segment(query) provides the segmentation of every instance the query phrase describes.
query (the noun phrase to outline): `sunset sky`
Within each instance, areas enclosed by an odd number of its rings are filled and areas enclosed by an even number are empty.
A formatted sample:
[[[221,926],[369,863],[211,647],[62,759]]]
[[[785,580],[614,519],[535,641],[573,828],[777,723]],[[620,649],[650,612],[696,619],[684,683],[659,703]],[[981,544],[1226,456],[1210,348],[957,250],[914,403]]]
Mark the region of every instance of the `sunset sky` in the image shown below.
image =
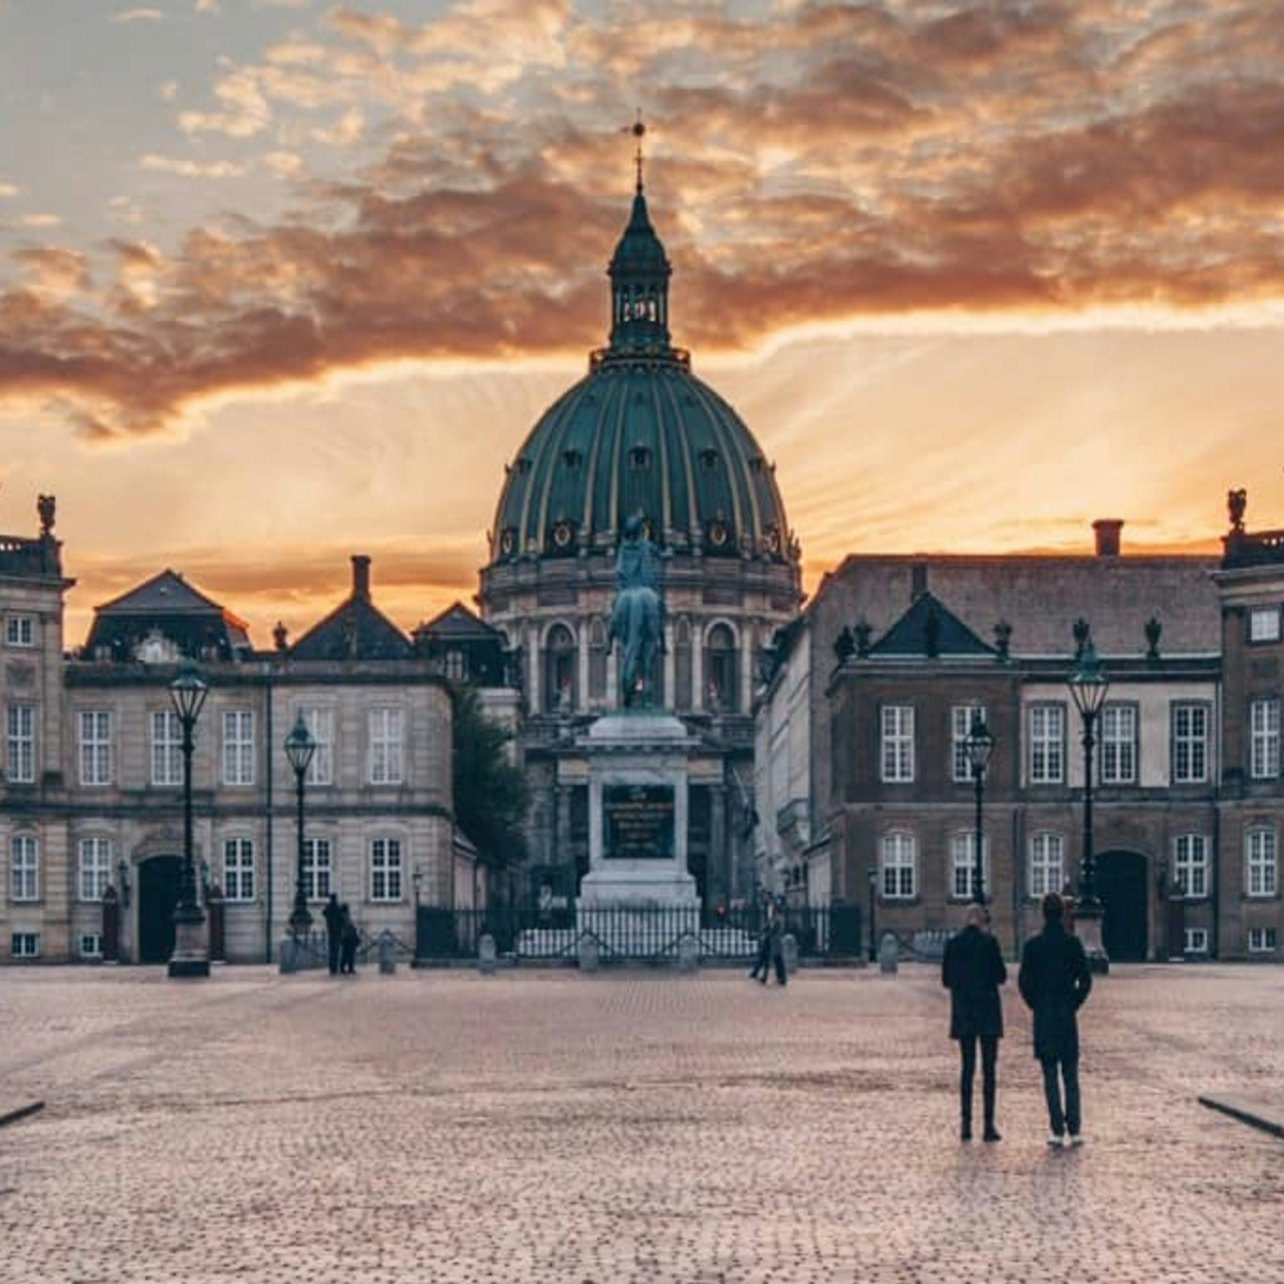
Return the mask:
[[[1284,4],[1269,0],[726,0],[382,0],[342,6],[323,0],[0,0],[0,531],[34,535],[36,494],[55,492],[70,593],[67,645],[82,642],[91,609],[169,565],[246,618],[262,647],[276,618],[306,628],[347,593],[351,552],[371,554],[376,601],[407,629],[474,590],[507,459],[608,330],[606,264],[629,211],[634,109],[644,112],[650,210],[673,263],[672,330],[697,370],[735,405],[773,460],[811,586],[847,552],[1088,550],[1093,517],[1125,518],[1124,548],[1209,548],[1224,530],[1226,489],[1247,486],[1249,527],[1284,527]]]

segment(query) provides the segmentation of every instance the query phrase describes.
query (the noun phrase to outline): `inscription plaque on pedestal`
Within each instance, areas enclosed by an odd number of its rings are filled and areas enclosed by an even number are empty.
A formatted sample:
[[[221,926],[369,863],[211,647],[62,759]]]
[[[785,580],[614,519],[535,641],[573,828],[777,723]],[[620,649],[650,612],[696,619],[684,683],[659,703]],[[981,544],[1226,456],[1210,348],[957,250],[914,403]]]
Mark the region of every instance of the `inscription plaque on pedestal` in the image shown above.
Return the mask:
[[[670,860],[674,859],[675,809],[675,791],[672,785],[613,784],[602,787],[604,858],[622,860]]]

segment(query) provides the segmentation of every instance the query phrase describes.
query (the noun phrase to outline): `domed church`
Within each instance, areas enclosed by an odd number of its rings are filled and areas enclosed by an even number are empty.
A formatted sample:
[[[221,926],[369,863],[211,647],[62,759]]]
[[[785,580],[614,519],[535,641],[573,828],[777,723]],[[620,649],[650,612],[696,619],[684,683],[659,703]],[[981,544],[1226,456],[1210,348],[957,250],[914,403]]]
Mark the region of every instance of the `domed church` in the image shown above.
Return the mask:
[[[728,402],[692,373],[690,353],[671,343],[669,286],[673,270],[648,213],[640,157],[630,218],[610,261],[610,342],[590,354],[588,372],[543,414],[506,468],[479,597],[484,619],[501,634],[521,676],[517,742],[531,790],[529,883],[525,893],[573,898],[588,866],[589,817],[587,767],[576,741],[589,722],[619,706],[618,653],[607,641],[617,543],[625,520],[636,516],[663,556],[664,629],[650,682],[655,705],[678,716],[699,746],[691,759],[687,862],[706,908],[752,895],[753,751],[752,694],[761,654],[800,604],[800,556],[770,464],[752,433]]]

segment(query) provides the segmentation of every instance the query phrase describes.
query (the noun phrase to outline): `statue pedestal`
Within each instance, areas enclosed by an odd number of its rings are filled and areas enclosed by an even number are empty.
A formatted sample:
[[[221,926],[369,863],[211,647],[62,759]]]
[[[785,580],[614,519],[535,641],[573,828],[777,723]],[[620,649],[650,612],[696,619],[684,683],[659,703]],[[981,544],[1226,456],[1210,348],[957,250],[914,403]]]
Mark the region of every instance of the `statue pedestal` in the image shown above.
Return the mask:
[[[589,763],[589,872],[580,883],[579,900],[580,911],[602,908],[682,907],[699,910],[694,877],[688,872],[688,760],[697,743],[680,720],[670,714],[650,711],[623,711],[598,718],[577,743]]]

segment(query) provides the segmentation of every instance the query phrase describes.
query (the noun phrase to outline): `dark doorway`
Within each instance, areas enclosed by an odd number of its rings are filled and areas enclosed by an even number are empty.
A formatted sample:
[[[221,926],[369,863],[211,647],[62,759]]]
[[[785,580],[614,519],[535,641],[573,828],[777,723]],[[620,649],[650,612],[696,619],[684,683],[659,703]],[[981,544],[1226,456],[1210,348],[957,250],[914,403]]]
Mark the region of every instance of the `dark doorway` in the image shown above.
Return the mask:
[[[174,911],[178,901],[182,862],[177,856],[161,856],[144,861],[138,868],[138,959],[140,963],[166,963],[172,954],[175,942]]]
[[[1108,958],[1113,962],[1141,962],[1147,959],[1147,858],[1140,853],[1117,850],[1103,853],[1097,857],[1096,874],[1098,893],[1104,907],[1103,942]]]

